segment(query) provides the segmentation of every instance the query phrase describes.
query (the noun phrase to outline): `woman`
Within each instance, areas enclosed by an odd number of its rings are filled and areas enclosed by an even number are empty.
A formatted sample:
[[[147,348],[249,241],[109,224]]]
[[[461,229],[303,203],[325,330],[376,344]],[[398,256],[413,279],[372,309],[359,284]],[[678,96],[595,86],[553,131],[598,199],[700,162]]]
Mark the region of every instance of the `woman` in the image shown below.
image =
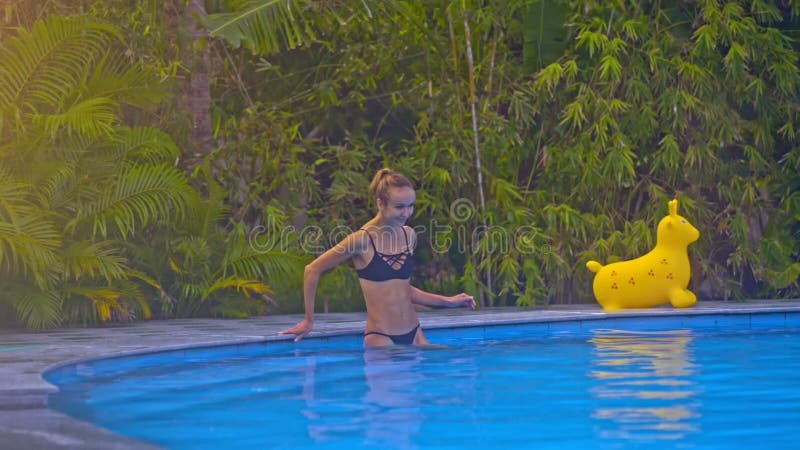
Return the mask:
[[[413,229],[404,224],[412,214],[415,200],[415,191],[409,180],[401,174],[385,168],[377,172],[370,186],[370,192],[377,206],[377,214],[360,229],[352,233],[305,267],[304,278],[304,296],[305,318],[292,328],[282,331],[281,334],[295,334],[295,342],[307,335],[313,327],[316,289],[321,275],[350,259],[358,274],[367,309],[367,319],[364,341],[366,347],[397,345],[427,345],[428,343],[420,326],[414,304],[436,307],[462,307],[475,308],[475,300],[464,292],[450,298],[426,292],[412,286],[410,280],[413,264],[412,254],[416,244],[416,235]]]

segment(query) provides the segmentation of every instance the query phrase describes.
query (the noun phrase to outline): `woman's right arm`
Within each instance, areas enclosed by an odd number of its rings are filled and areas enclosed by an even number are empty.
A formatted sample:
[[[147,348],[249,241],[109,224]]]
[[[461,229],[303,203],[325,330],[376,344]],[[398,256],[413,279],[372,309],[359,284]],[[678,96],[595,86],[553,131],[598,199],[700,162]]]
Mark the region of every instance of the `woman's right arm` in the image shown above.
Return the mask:
[[[280,332],[280,334],[295,334],[295,343],[306,336],[312,330],[314,319],[315,296],[320,277],[325,273],[351,258],[364,250],[366,242],[364,240],[365,233],[352,233],[306,266],[304,272],[303,292],[305,316],[303,320],[291,328]]]

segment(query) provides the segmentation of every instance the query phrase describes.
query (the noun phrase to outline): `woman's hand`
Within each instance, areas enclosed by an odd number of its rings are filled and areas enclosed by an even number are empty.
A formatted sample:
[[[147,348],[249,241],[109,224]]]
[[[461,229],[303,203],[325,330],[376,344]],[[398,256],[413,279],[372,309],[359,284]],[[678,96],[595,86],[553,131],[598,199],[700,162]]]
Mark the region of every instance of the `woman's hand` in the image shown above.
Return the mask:
[[[294,343],[300,340],[308,334],[312,329],[313,325],[313,321],[306,318],[297,324],[293,327],[286,330],[280,331],[279,334],[295,334]]]
[[[447,306],[455,308],[456,307],[465,307],[474,310],[476,306],[475,301],[473,297],[465,293],[461,293],[454,296],[446,297]]]

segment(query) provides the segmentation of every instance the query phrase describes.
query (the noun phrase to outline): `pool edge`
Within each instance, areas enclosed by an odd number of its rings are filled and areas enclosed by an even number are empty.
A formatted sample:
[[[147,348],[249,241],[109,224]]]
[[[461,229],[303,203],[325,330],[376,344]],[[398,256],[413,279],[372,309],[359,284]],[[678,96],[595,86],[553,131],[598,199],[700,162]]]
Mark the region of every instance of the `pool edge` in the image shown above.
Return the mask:
[[[553,309],[541,308],[526,310],[511,308],[496,309],[485,313],[472,313],[461,310],[441,310],[419,313],[424,329],[438,330],[456,328],[579,321],[600,321],[608,319],[676,316],[731,315],[746,315],[770,313],[800,313],[800,299],[736,302],[702,302],[704,306],[687,309],[658,308],[642,310],[626,310],[608,314],[595,305],[577,305]],[[175,345],[158,345],[130,350],[110,349],[105,352],[62,358],[39,366],[35,373],[27,373],[28,379],[35,376],[38,380],[20,388],[0,386],[0,413],[9,414],[27,415],[41,411],[54,415],[62,414],[47,407],[49,395],[58,392],[58,387],[43,379],[47,372],[72,364],[163,352],[215,347],[291,341],[291,337],[269,333],[253,336],[252,329],[242,333],[250,333],[250,337],[213,337]],[[333,319],[306,338],[319,339],[338,336],[359,335],[363,332],[363,313],[347,315],[330,315]],[[132,441],[124,436],[119,436],[119,445],[112,448],[152,448],[149,444]],[[285,324],[295,321],[294,316],[283,316],[283,322],[272,324],[274,329],[285,329]],[[261,330],[265,320],[252,320],[249,325]],[[81,421],[81,427],[71,426],[76,433],[86,433],[86,424]],[[51,442],[47,448],[74,448]],[[8,434],[0,428],[0,445]],[[64,429],[61,425],[54,432],[69,433],[70,429]],[[107,430],[98,427],[98,434],[108,434]],[[30,429],[39,426],[31,421]],[[240,325],[249,323],[245,320],[239,321]]]
[[[611,313],[605,312],[579,313],[572,316],[546,317],[506,318],[454,323],[428,322],[421,320],[422,328],[426,330],[435,330],[512,325],[577,322],[591,322],[625,318],[686,317],[716,315],[751,315],[755,314],[800,313],[800,305],[781,307],[756,307],[748,309],[704,309],[700,310],[686,309],[650,309],[617,311]],[[58,386],[48,382],[44,377],[48,373],[70,365],[156,354],[166,352],[209,349],[224,347],[274,343],[289,343],[293,337],[280,335],[257,338],[194,343],[135,350],[109,355],[102,355],[61,361],[48,366],[39,374],[43,382],[53,388],[46,391],[48,395],[58,392]],[[313,332],[303,339],[312,340],[346,336],[360,336],[364,333],[362,329]],[[0,409],[4,408],[0,396]]]

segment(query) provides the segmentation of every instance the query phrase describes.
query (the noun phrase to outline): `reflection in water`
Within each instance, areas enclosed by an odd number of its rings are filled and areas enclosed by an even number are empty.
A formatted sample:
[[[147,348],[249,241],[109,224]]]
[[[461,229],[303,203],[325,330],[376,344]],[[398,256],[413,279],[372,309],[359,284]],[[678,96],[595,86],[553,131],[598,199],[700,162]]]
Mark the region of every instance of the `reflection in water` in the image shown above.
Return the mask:
[[[301,413],[305,418],[308,436],[318,443],[328,443],[336,441],[344,436],[359,436],[359,443],[380,448],[415,448],[412,438],[419,432],[422,419],[422,402],[419,391],[423,378],[421,366],[423,355],[422,350],[411,348],[366,349],[361,357],[352,352],[341,364],[319,364],[321,355],[304,355],[301,367],[303,386],[300,394],[304,402]],[[364,382],[354,382],[363,375]],[[343,386],[351,386],[351,390],[342,389]],[[363,372],[357,368],[363,363]]]
[[[305,418],[302,422],[305,426],[307,435],[314,443],[329,443],[355,432],[359,426],[351,419],[358,415],[357,406],[361,392],[353,387],[361,383],[354,382],[350,368],[361,364],[360,357],[354,352],[320,352],[302,353],[298,352],[295,356],[295,361],[301,361],[298,368],[302,376],[302,385],[299,395],[302,402],[298,412]],[[291,443],[285,443],[284,448],[292,447]]]
[[[300,412],[307,420],[312,421],[319,418],[319,414],[315,410],[316,403],[315,386],[316,360],[312,357],[304,357],[301,369],[303,375],[303,383],[301,395],[305,402],[305,407],[301,408]],[[309,429],[309,435],[313,438],[319,438],[314,429]]]
[[[298,397],[303,403],[300,409],[308,437],[318,444],[330,444],[335,442],[339,445],[387,449],[418,449],[423,425],[432,419],[432,412],[456,408],[463,420],[476,421],[467,405],[475,404],[475,385],[478,372],[472,359],[463,357],[463,353],[445,348],[390,347],[343,353],[334,361],[330,361],[331,354],[309,354],[297,356],[304,360],[297,367],[303,384]],[[437,412],[436,419],[443,420]],[[454,367],[459,369],[455,374]]]
[[[367,389],[363,399],[366,408],[364,414],[366,428],[365,433],[365,443],[376,448],[415,448],[412,437],[419,433],[422,419],[420,385],[424,381],[420,365],[422,360],[422,351],[415,349],[367,349],[364,353],[364,371]]]
[[[678,439],[697,431],[693,421],[697,415],[697,387],[691,379],[694,367],[689,347],[693,338],[690,330],[679,330],[652,332],[638,332],[615,330],[593,330],[594,335],[589,341],[594,347],[593,367],[590,375],[596,382],[591,391],[597,402],[594,417],[601,420],[601,428],[597,430],[600,438],[648,440]]]

